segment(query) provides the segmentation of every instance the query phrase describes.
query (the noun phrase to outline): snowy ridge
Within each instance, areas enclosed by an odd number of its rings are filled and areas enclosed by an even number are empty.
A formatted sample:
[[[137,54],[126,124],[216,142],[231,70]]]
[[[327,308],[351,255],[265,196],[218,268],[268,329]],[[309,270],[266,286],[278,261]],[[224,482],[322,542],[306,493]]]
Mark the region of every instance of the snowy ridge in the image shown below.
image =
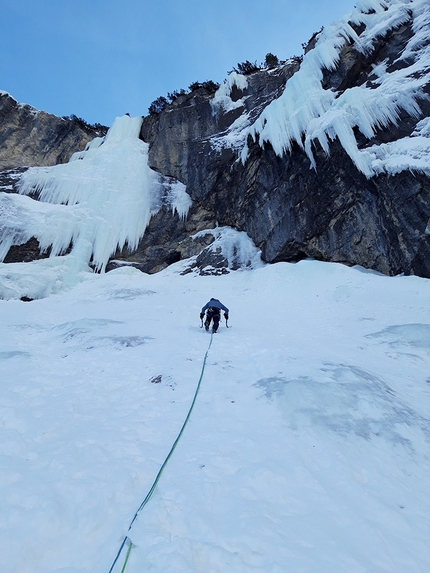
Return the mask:
[[[329,154],[329,142],[337,137],[357,167],[368,177],[382,170],[390,173],[390,163],[381,161],[376,165],[372,164],[373,157],[366,152],[359,150],[354,133],[356,127],[368,139],[374,136],[376,129],[396,123],[401,109],[417,119],[420,114],[419,100],[427,97],[422,88],[430,82],[430,7],[427,0],[367,0],[357,3],[356,9],[336,23],[324,29],[317,39],[316,46],[305,55],[300,69],[287,83],[283,95],[268,105],[259,118],[247,131],[255,140],[258,135],[261,146],[265,141],[270,142],[278,156],[290,151],[294,142],[304,148],[313,166],[315,165],[312,149],[314,141],[318,141],[325,152]],[[336,67],[342,47],[349,41],[357,51],[365,53],[371,50],[374,39],[411,20],[415,34],[409,42],[399,60],[403,63],[401,69],[388,72],[382,63],[375,71],[377,78],[371,86],[363,85],[347,89],[341,94],[322,88],[323,68],[331,70]],[[426,162],[412,162],[411,168],[427,170]],[[358,36],[350,22],[356,25],[365,24],[365,30]],[[246,160],[248,150],[245,144],[241,154],[242,161]],[[412,147],[419,142],[410,142]]]

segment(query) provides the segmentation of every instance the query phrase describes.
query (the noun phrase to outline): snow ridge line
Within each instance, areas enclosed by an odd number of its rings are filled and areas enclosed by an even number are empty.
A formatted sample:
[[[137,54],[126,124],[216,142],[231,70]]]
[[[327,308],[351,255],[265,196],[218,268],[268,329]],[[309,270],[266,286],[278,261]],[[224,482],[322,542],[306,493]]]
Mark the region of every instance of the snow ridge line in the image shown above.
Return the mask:
[[[191,415],[193,409],[199,392],[205,369],[208,355],[213,339],[213,333],[212,331],[209,345],[205,354],[199,380],[196,388],[192,402],[184,422],[168,454],[159,470],[153,483],[145,498],[140,505],[131,521],[126,534],[123,539],[116,556],[110,568],[108,573],[112,573],[113,570],[117,562],[126,543],[128,542],[128,548],[124,563],[120,573],[124,573],[130,554],[133,544],[128,534],[141,511],[149,501],[153,494],[164,470],[176,447],[183,433]]]

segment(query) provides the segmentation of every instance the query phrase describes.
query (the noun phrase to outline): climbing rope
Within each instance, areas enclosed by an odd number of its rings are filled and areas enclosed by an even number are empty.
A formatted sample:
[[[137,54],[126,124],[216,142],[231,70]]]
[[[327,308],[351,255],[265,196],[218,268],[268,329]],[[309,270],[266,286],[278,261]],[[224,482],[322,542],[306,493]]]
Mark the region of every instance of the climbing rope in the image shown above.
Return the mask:
[[[130,554],[133,545],[131,540],[128,536],[128,534],[142,509],[143,509],[150,499],[155,490],[159,480],[181,437],[188,422],[195,404],[205,369],[207,357],[212,344],[213,337],[213,333],[211,333],[210,342],[205,354],[200,376],[189,411],[181,428],[168,454],[159,470],[151,487],[146,496],[135,513],[130,523],[126,534],[123,539],[116,556],[108,572],[112,573],[126,543],[128,543],[128,548],[124,563],[120,573],[124,573]]]
[[[121,573],[124,573],[131,551],[133,545],[131,541],[130,540],[129,545],[125,559],[123,566],[121,570]]]

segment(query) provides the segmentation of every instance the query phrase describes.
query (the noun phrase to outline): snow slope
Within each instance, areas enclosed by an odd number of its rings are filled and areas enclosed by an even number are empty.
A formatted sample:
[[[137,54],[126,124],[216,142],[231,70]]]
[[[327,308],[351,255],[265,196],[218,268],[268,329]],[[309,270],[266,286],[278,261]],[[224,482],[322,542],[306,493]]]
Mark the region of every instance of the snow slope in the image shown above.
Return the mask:
[[[282,263],[216,277],[179,274],[184,262],[151,276],[128,267],[102,275],[85,275],[85,280],[69,290],[29,304],[18,300],[1,301],[0,378],[2,382],[0,480],[0,571],[7,573],[107,573],[134,514],[147,493],[185,419],[198,382],[211,335],[199,328],[199,309],[214,295],[230,308],[230,331],[224,327],[214,336],[197,400],[187,427],[150,500],[128,533],[134,545],[125,572],[219,573],[427,573],[430,569],[429,437],[430,375],[430,281],[414,277],[388,277],[335,264],[304,261],[297,264]],[[126,555],[123,551],[114,572],[120,572]]]

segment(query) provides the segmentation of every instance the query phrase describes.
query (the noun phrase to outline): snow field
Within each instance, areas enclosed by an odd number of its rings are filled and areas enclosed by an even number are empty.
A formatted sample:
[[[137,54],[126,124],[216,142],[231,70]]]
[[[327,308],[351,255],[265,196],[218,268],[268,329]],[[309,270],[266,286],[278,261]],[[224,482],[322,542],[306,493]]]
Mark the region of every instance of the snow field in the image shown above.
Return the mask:
[[[4,505],[0,520],[0,569],[11,573],[108,571],[134,514],[147,493],[183,423],[196,388],[211,335],[199,328],[199,309],[214,295],[230,308],[231,331],[224,327],[214,336],[200,390],[190,421],[150,500],[128,534],[134,543],[126,572],[292,572],[351,573],[362,572],[419,573],[429,569],[429,380],[430,325],[428,318],[430,282],[414,277],[387,277],[334,264],[303,261],[297,264],[278,264],[218,277],[180,276],[181,262],[151,277],[129,268],[92,276],[69,291],[36,302],[1,301],[0,374],[3,388],[0,490]],[[125,551],[114,570],[121,571]]]

